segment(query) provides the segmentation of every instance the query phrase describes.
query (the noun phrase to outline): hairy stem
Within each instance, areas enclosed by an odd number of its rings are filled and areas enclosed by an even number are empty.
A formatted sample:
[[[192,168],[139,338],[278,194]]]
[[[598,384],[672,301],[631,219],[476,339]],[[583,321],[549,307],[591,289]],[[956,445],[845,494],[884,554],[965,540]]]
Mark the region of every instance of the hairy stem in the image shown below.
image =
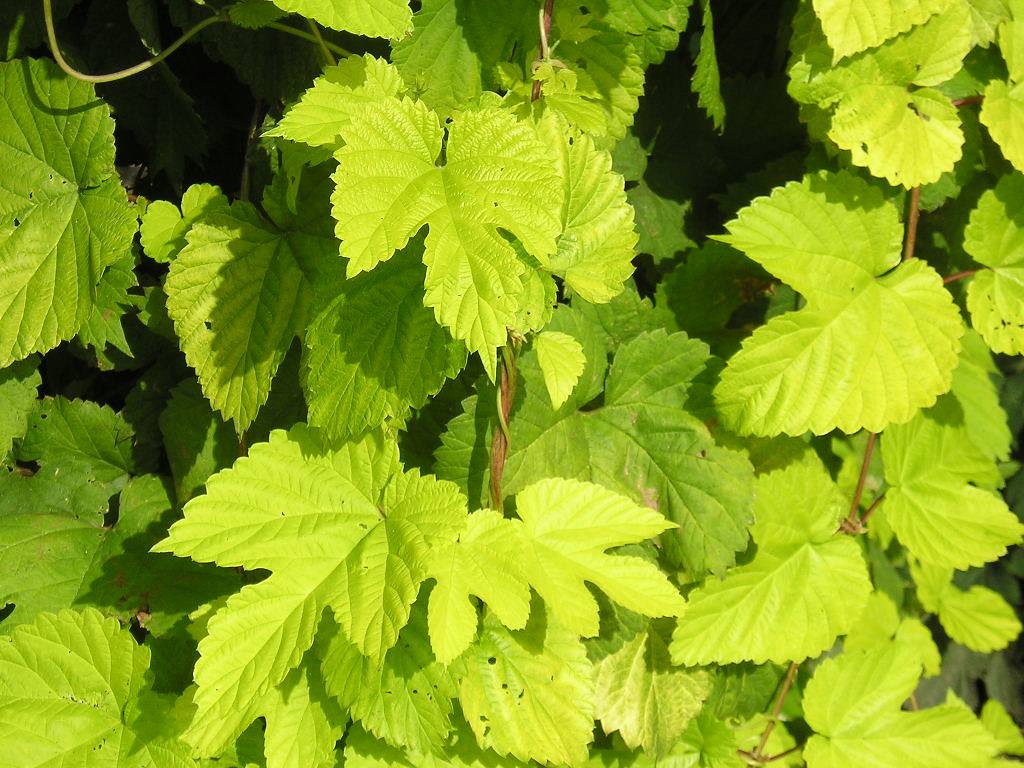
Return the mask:
[[[316,22],[307,18],[307,23],[311,32],[322,52],[325,61],[328,66],[333,66],[337,63],[332,52],[328,47],[324,39]]]
[[[219,14],[205,19],[187,30],[179,39],[155,56],[131,67],[107,74],[93,75],[82,73],[72,67],[64,58],[57,43],[51,0],[42,0],[43,4],[44,18],[49,46],[55,61],[64,72],[73,78],[92,83],[102,83],[111,82],[127,78],[150,69],[163,61],[189,40],[208,27],[228,21],[227,15]]]
[[[502,477],[510,448],[511,438],[508,424],[515,394],[517,371],[515,351],[506,345],[502,350],[500,377],[497,389],[497,402],[498,426],[493,432],[491,451],[491,506],[500,512],[503,508]]]
[[[549,41],[551,29],[554,0],[545,0],[539,23],[540,35],[540,55],[538,61],[543,61],[549,58],[550,54],[550,48]],[[538,101],[541,95],[541,81],[535,80],[532,86],[531,101]]]
[[[903,257],[903,261],[907,261],[913,258],[916,244],[919,215],[920,215],[920,187],[914,187],[910,193]]]
[[[846,533],[858,533],[862,531],[862,521],[858,513],[878,434],[870,431],[864,453],[856,487],[848,515],[839,529]]]
[[[320,34],[319,38],[311,33],[277,22],[272,22],[265,25],[265,27],[279,31],[307,41],[323,47],[327,51],[340,57],[347,57],[353,54],[343,47],[330,42],[325,39]]]
[[[943,284],[949,284],[968,277],[972,276],[979,271],[975,269],[958,272],[948,276],[943,279]]]
[[[761,735],[758,745],[754,751],[753,756],[760,762],[765,762],[764,753],[767,743],[778,721],[786,698],[795,680],[799,664],[792,661],[788,670],[770,714],[768,723]]]

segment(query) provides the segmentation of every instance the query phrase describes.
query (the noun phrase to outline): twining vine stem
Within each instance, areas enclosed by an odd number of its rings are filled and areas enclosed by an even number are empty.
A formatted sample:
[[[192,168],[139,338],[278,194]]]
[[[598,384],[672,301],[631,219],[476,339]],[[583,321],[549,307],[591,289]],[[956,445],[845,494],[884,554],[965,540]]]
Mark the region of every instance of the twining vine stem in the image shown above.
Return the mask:
[[[541,13],[539,28],[540,30],[540,54],[539,61],[547,60],[550,56],[550,48],[549,41],[551,29],[554,0],[546,0]],[[538,101],[541,95],[541,80],[535,80],[532,86],[531,101]]]
[[[916,244],[918,223],[920,212],[920,186],[913,188],[910,193],[909,208],[907,218],[906,232],[903,256],[903,261],[907,261],[913,258]]]
[[[146,71],[161,63],[188,41],[210,26],[220,23],[229,23],[230,19],[225,12],[207,18],[199,22],[185,32],[174,42],[158,54],[140,63],[118,71],[102,74],[89,74],[81,72],[71,66],[63,56],[57,40],[52,5],[52,0],[42,0],[44,19],[49,46],[56,63],[69,76],[87,82],[100,84],[121,80]],[[349,56],[350,52],[323,39],[318,30],[316,35],[299,30],[284,24],[273,22],[264,26],[295,36],[320,46],[328,56],[332,53],[342,56]]]
[[[511,437],[508,425],[515,394],[518,373],[517,368],[515,342],[510,341],[502,350],[499,381],[497,389],[497,406],[498,424],[493,433],[491,451],[491,506],[500,512],[503,508],[503,498],[501,485],[504,470],[511,444]]]

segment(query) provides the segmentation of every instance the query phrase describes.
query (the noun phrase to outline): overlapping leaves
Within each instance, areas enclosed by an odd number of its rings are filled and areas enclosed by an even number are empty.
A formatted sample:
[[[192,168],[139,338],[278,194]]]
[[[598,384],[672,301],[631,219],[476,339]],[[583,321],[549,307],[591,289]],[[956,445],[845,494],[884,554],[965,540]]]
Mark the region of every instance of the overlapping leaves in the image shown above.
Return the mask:
[[[964,325],[938,274],[920,259],[900,264],[901,229],[897,211],[877,190],[847,173],[810,176],[774,190],[769,197],[758,198],[727,225],[728,235],[718,238],[741,250],[807,299],[804,308],[778,316],[756,330],[729,361],[716,390],[716,402],[727,425],[741,433],[762,435],[824,433],[837,428],[849,433],[863,428],[878,432],[891,423],[903,423],[949,388]]]

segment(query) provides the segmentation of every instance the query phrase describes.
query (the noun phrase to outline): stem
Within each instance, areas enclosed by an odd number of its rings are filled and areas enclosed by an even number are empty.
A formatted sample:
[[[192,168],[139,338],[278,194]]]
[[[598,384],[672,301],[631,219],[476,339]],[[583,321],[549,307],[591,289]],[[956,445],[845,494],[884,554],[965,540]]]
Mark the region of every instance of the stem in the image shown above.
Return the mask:
[[[982,103],[983,99],[982,94],[973,96],[956,99],[952,101],[953,106],[958,107]]]
[[[51,0],[42,0],[43,4],[44,18],[49,45],[55,61],[66,74],[80,80],[93,83],[103,83],[117,81],[145,71],[160,63],[198,33],[212,25],[228,21],[225,15],[216,15],[199,22],[183,34],[179,39],[155,56],[134,66],[107,74],[93,75],[82,73],[70,66],[61,53],[56,37]]]
[[[792,661],[788,670],[777,698],[770,714],[769,721],[761,735],[758,745],[752,754],[760,761],[764,761],[764,751],[768,741],[778,721],[786,698],[795,680],[799,664]]]
[[[324,39],[316,22],[307,18],[307,23],[313,36],[320,47],[324,56],[327,66],[333,66],[337,63],[331,51],[328,47]]]
[[[911,190],[910,197],[905,242],[903,256],[903,261],[907,261],[913,258],[915,249],[919,216],[920,212],[919,204],[920,198],[920,187],[915,187]]]
[[[554,0],[546,0],[541,14],[539,26],[540,30],[540,45],[541,45],[539,61],[543,61],[548,59],[550,55],[549,37],[551,29]],[[538,101],[541,95],[541,81],[535,80],[532,86],[531,101]]]
[[[863,527],[868,521],[871,516],[883,502],[885,497],[884,492],[874,499],[861,518],[860,523]]]
[[[943,279],[943,284],[949,284],[968,277],[972,276],[977,273],[978,270],[966,270],[948,276]]]
[[[239,456],[244,457],[248,456],[248,443],[247,436],[245,431],[241,431],[238,436],[239,442]]]
[[[508,424],[515,393],[517,372],[515,352],[507,346],[502,349],[501,371],[497,394],[498,429],[493,432],[491,452],[491,506],[500,512],[503,508],[503,498],[501,486],[503,474],[511,443],[511,438]]]
[[[251,181],[252,149],[259,135],[259,127],[261,119],[262,105],[261,101],[257,100],[254,106],[246,142],[239,192],[239,201],[249,201]]]
[[[868,438],[863,457],[857,484],[848,515],[840,527],[842,531],[848,533],[859,533],[862,529],[862,521],[858,514],[861,500],[877,438],[877,433],[870,432]]]
[[[347,57],[353,54],[345,48],[328,41],[321,36],[319,38],[311,33],[277,22],[271,22],[264,26],[296,37],[318,45],[322,45],[328,51],[342,57]]]

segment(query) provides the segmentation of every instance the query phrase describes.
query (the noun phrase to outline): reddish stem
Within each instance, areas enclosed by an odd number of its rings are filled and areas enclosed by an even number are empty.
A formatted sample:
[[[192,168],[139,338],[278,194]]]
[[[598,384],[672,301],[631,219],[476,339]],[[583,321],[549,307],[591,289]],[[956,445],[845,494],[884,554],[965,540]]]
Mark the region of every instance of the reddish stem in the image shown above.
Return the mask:
[[[768,723],[761,735],[758,745],[754,751],[754,757],[760,761],[764,761],[764,750],[780,716],[786,698],[795,680],[799,664],[792,661],[771,712]]]
[[[919,205],[920,199],[920,187],[914,187],[911,191],[910,196],[903,256],[903,261],[907,261],[913,258],[916,244],[917,232],[920,209]]]
[[[502,357],[499,387],[500,392],[502,419],[495,428],[492,436],[491,457],[491,504],[493,508],[499,511],[503,510],[502,478],[510,447],[501,423],[508,425],[515,393],[517,373],[514,367],[510,368],[507,357]]]
[[[968,277],[972,276],[977,273],[978,270],[966,270],[948,276],[943,279],[943,284],[949,284]]]
[[[848,515],[839,529],[846,533],[859,533],[862,529],[862,522],[858,513],[877,438],[877,433],[870,432],[868,438],[863,457],[857,484]]]
[[[982,94],[973,96],[956,99],[952,101],[953,106],[958,107],[982,103],[983,99]]]

